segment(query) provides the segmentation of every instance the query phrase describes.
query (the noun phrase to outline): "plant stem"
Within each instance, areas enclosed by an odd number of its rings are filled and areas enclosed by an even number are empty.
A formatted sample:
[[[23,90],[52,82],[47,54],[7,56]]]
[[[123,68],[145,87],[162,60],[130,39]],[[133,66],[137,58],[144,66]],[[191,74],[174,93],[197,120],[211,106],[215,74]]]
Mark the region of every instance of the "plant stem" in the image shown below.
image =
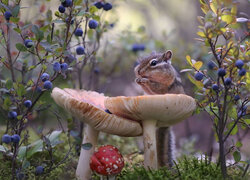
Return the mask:
[[[11,39],[10,35],[10,31],[9,33],[10,29],[9,24],[7,26],[7,43],[6,41],[7,45],[7,52],[9,64],[11,73],[12,81],[15,82],[15,78],[13,64],[11,54],[11,52],[10,47],[11,49],[10,42],[10,37]]]

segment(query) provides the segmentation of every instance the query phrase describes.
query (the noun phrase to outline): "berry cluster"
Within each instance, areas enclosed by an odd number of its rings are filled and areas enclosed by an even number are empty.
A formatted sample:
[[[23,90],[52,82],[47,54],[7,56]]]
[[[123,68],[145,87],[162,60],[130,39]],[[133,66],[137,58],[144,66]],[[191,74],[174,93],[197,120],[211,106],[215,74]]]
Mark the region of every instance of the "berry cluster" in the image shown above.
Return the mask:
[[[64,13],[65,12],[67,7],[71,7],[73,5],[72,0],[66,0],[62,1],[60,7],[59,5],[58,10],[60,13]]]
[[[218,67],[215,62],[211,61],[209,61],[207,65],[208,69],[211,70],[216,70],[217,68],[217,73],[218,77],[222,78],[224,82],[224,86],[228,88],[233,84],[233,80],[232,77],[226,77],[227,75],[227,71],[224,67],[218,68]],[[238,76],[241,77],[245,75],[246,74],[246,70],[243,68],[244,64],[244,62],[243,61],[239,59],[233,64],[238,70]],[[195,80],[199,81],[203,81],[202,80],[205,76],[201,71],[197,71],[194,76]],[[211,89],[216,92],[218,93],[221,89],[221,87],[216,83],[215,83],[211,85]],[[237,94],[233,97],[234,101],[238,101],[240,98],[241,97]]]
[[[99,2],[95,2],[94,5],[99,9],[103,8],[103,10],[108,11],[112,9],[112,4],[110,3],[105,3],[101,1],[97,1]]]
[[[12,142],[13,143],[18,144],[21,138],[20,137],[18,134],[15,134],[11,136],[7,134],[4,134],[2,137],[2,142],[8,144]]]

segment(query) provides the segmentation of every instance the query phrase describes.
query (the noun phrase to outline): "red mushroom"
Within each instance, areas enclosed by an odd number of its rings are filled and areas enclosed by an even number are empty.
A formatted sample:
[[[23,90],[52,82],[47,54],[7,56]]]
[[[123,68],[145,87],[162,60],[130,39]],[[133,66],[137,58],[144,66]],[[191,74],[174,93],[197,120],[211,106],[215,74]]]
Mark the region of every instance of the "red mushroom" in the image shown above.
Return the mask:
[[[104,145],[99,148],[98,151],[94,152],[90,160],[90,168],[98,174],[106,176],[113,176],[119,174],[124,166],[124,160],[121,154],[117,148],[111,145]]]

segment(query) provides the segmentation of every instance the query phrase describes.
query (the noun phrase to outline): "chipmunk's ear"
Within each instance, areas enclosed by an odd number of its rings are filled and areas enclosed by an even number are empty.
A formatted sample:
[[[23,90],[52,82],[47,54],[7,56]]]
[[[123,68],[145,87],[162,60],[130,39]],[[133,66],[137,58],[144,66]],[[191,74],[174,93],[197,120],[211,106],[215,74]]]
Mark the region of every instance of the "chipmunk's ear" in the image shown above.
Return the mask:
[[[167,51],[164,53],[163,53],[162,57],[164,61],[167,61],[171,59],[172,57],[172,52],[173,51],[169,50]]]

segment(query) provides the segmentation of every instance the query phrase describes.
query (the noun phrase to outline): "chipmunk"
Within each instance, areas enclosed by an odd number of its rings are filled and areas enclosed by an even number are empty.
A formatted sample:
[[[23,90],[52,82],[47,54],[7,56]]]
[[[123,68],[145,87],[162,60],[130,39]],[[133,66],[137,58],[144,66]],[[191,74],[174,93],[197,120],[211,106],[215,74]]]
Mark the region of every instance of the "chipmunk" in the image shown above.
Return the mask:
[[[183,88],[180,77],[175,68],[171,65],[172,51],[169,50],[163,53],[153,53],[150,55],[139,60],[139,64],[135,67],[134,71],[136,76],[135,82],[141,86],[145,93],[150,95],[159,94],[164,94],[168,93],[173,94],[185,94],[184,88]],[[158,161],[160,166],[168,165],[169,167],[173,166],[174,155],[175,147],[175,139],[174,134],[172,128],[166,127],[162,127],[158,129],[157,135],[158,139],[157,145],[158,147]]]

